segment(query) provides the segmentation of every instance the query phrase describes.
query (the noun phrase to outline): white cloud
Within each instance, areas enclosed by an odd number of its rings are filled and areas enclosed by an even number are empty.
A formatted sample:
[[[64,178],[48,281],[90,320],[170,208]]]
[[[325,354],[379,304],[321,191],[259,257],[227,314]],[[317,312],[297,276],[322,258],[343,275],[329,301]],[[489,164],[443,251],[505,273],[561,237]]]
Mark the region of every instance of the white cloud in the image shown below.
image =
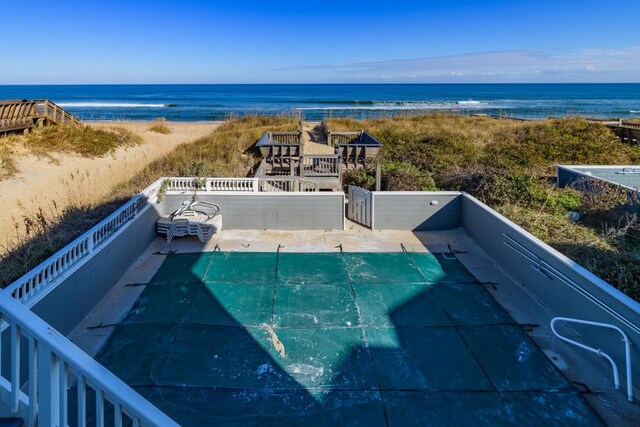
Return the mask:
[[[583,81],[602,82],[640,82],[640,47],[628,47],[612,49],[551,50],[524,50],[483,52],[444,56],[395,60],[386,60],[341,64],[311,66],[307,65],[299,67],[291,66],[274,70],[283,73],[298,73],[304,70],[330,81],[442,82],[579,82]]]

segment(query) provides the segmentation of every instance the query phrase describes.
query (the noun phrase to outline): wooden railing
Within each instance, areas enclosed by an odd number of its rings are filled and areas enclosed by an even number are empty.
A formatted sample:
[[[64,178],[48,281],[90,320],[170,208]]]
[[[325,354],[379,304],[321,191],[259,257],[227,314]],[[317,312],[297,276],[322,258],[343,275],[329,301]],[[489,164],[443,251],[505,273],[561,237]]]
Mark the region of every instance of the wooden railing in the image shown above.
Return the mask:
[[[337,132],[337,133],[331,133],[329,145],[334,146],[345,144],[352,144],[360,140],[362,136],[362,132]]]
[[[0,132],[5,132],[28,129],[34,126],[48,123],[75,126],[82,124],[77,118],[49,100],[11,100],[9,101],[0,101]]]
[[[0,132],[8,132],[8,131],[24,129],[32,127],[37,119],[36,104],[34,101],[0,101]]]
[[[43,118],[53,123],[58,124],[74,126],[80,125],[81,123],[77,118],[50,100],[42,100],[36,101],[38,113],[40,118]]]
[[[306,155],[301,157],[300,164],[300,177],[339,177],[341,169],[341,159],[339,155]]]
[[[302,132],[298,131],[294,131],[290,132],[267,132],[268,137],[271,143],[281,144],[296,145],[301,144],[301,140]]]
[[[620,121],[619,127],[625,128],[629,129],[640,130],[640,123],[630,122],[622,120],[623,121]]]
[[[321,129],[325,136],[328,146],[335,146],[341,144],[348,144],[357,141],[362,137],[363,131],[347,131],[339,132],[331,131],[326,123],[323,121],[321,124]]]
[[[358,144],[345,144],[336,146],[336,151],[342,158],[347,169],[351,166],[356,167],[361,166],[366,167],[367,161],[375,156],[375,154],[369,152],[373,151],[371,146]],[[377,155],[377,148],[375,148],[376,153]]]

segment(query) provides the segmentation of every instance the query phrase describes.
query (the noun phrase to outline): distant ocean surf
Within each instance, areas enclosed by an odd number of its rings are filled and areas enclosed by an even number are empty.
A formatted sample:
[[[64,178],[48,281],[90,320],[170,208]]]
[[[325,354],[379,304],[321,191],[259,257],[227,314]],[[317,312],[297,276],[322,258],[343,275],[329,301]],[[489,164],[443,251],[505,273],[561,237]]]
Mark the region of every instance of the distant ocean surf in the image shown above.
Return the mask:
[[[318,120],[327,117],[383,117],[424,112],[454,112],[462,114],[491,114],[527,118],[539,118],[552,116],[631,117],[640,115],[640,84],[329,84],[325,85],[66,85],[44,86],[0,86],[0,99],[51,99],[84,120],[147,120],[162,117],[175,121],[199,121],[222,120],[232,116],[252,114],[301,114],[305,119]]]

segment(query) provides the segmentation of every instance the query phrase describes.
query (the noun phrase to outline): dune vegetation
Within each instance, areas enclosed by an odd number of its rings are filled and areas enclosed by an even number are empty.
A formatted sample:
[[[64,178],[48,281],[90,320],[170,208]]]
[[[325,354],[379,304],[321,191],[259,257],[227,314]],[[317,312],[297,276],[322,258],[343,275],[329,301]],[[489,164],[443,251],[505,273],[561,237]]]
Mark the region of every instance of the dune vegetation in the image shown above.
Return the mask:
[[[50,126],[39,128],[35,128],[25,135],[10,135],[0,136],[0,180],[14,176],[17,172],[16,164],[18,155],[30,154],[42,157],[47,157],[55,162],[55,153],[73,154],[85,157],[99,157],[107,155],[122,147],[131,146],[142,143],[142,138],[122,128],[115,127],[107,129],[98,129],[86,126]]]
[[[24,140],[25,147],[36,155],[50,155],[54,153],[71,153],[86,157],[104,156],[111,153],[121,147],[131,146],[142,142],[141,138],[122,128],[116,127],[105,129],[99,129],[85,125],[83,126],[49,126],[35,129],[27,134]]]
[[[555,164],[640,164],[640,148],[620,142],[608,127],[577,118],[557,119],[525,122],[478,117],[435,115],[434,116],[368,120],[330,119],[328,123],[331,130],[365,129],[377,137],[384,145],[377,160],[381,164],[383,190],[462,190],[475,196],[594,273],[636,299],[640,298],[640,221],[625,194],[614,186],[602,185],[586,195],[572,188],[560,189],[555,187]],[[374,187],[374,170],[350,172],[346,178],[348,182],[368,187]],[[568,214],[573,211],[581,213],[580,222],[571,221]]]
[[[4,245],[0,241],[0,286],[4,287],[24,274],[107,216],[132,196],[149,185],[160,176],[246,176],[251,173],[259,160],[250,149],[263,132],[269,130],[297,130],[298,120],[292,117],[242,117],[223,124],[207,136],[179,146],[168,155],[153,162],[138,172],[133,178],[118,186],[104,199],[96,203],[83,203],[78,200],[63,209],[54,208],[50,210],[41,209],[28,213],[15,221],[15,228],[20,236],[27,236],[14,244]]]
[[[617,188],[604,185],[588,196],[572,188],[556,189],[554,176],[556,164],[640,164],[640,148],[621,143],[607,127],[576,118],[535,121],[529,122],[449,115],[421,116],[363,120],[329,119],[329,127],[334,130],[365,129],[377,137],[384,145],[377,160],[382,166],[383,190],[460,190],[469,192],[563,253],[634,298],[640,299],[640,222],[637,215],[627,210],[627,201]],[[15,224],[27,231],[28,239],[7,249],[0,259],[0,285],[5,286],[99,221],[130,197],[161,176],[229,176],[242,177],[251,175],[259,160],[251,148],[262,132],[269,130],[292,131],[298,128],[297,117],[257,117],[253,116],[229,120],[210,134],[191,143],[183,144],[167,155],[139,171],[132,179],[116,188],[101,203],[89,205],[77,204],[58,212],[35,212]],[[346,172],[344,181],[371,188],[375,181],[373,169]],[[569,211],[581,213],[580,222],[569,220]]]
[[[17,141],[17,137],[13,136],[7,136],[3,137],[0,137],[0,180],[13,176],[17,171],[15,163],[15,146]]]
[[[169,134],[172,132],[168,125],[166,123],[166,119],[162,118],[159,118],[154,120],[148,130],[152,132],[163,134]]]

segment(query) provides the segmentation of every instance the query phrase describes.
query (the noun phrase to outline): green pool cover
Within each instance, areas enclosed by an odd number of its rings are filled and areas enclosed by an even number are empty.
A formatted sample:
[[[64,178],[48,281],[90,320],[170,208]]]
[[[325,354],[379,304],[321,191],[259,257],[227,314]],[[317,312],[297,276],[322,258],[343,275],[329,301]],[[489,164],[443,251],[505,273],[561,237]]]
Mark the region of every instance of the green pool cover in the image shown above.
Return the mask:
[[[258,253],[212,252],[170,255],[138,299],[128,316],[116,327],[97,359],[182,425],[327,425],[400,426],[415,425],[448,426],[550,425],[567,426],[601,425],[600,421],[572,386],[492,297],[457,260],[435,253]]]

